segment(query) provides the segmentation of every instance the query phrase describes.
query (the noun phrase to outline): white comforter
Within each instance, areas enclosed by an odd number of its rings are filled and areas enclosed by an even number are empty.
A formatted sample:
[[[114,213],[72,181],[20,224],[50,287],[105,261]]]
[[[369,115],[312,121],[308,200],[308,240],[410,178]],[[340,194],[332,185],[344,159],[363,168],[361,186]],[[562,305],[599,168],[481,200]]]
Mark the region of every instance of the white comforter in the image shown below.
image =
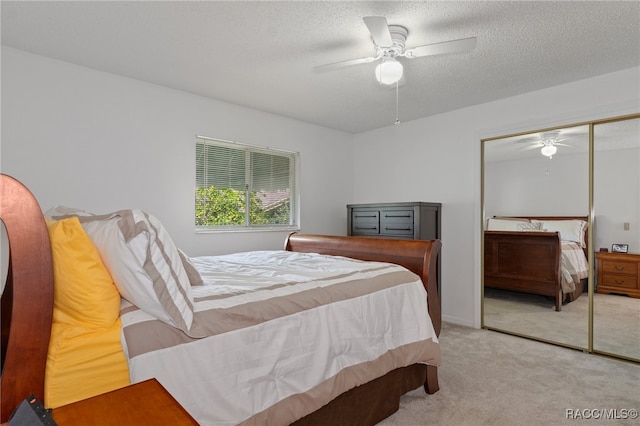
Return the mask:
[[[123,340],[129,363],[132,383],[156,377],[201,425],[261,424],[288,424],[319,408],[344,391],[383,375],[393,369],[417,363],[440,364],[440,354],[437,338],[428,314],[424,286],[416,275],[396,265],[319,255],[278,251],[274,252],[255,252],[192,259],[207,285],[192,287],[195,300],[195,331],[210,337],[194,339],[130,306],[123,305]]]

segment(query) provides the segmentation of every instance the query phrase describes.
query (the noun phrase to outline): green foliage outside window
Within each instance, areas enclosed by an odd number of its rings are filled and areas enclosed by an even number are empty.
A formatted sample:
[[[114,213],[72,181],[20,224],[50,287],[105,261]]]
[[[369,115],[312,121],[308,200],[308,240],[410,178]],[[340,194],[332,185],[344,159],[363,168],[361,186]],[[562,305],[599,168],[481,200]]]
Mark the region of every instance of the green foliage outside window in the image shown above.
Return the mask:
[[[196,226],[212,226],[235,225],[243,225],[245,221],[244,211],[245,209],[245,193],[243,192],[231,189],[220,189],[213,186],[203,188],[196,188]]]
[[[213,186],[201,188],[196,188],[196,226],[241,226],[245,224],[245,207],[246,191],[235,190],[228,188],[217,188]],[[290,211],[290,197],[275,197],[280,200],[270,204],[265,201],[268,197],[264,193],[250,192],[250,225],[289,225]]]

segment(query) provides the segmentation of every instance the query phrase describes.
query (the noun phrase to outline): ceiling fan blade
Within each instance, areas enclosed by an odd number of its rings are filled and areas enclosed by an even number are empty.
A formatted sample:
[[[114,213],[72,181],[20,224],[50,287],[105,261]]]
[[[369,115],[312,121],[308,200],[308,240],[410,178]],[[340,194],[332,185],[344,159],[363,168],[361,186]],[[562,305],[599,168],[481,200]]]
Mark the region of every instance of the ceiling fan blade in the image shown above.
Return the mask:
[[[477,38],[475,37],[468,38],[444,42],[420,46],[406,50],[404,56],[408,58],[412,58],[435,55],[450,53],[458,53],[471,50],[477,45]]]
[[[581,138],[588,138],[588,134],[578,134],[569,136],[566,137],[562,137],[558,139],[558,142],[562,142],[567,141],[572,139]]]
[[[557,142],[553,144],[557,146],[561,146],[575,148],[574,146],[562,143],[560,143]]]
[[[541,144],[534,144],[536,145],[531,145],[526,147],[518,148],[518,150],[522,150],[526,151],[527,150],[538,149],[545,145]]]
[[[373,40],[376,45],[380,47],[391,47],[393,43],[386,18],[384,17],[373,16],[369,16],[363,18],[363,19],[371,34]]]
[[[520,139],[516,140],[515,143],[533,143],[542,145],[542,142],[541,142],[539,137],[535,136],[536,137],[527,137]]]
[[[373,62],[379,58],[373,57],[366,57],[364,58],[359,58],[355,59],[336,62],[323,65],[315,66],[313,69],[314,72],[321,72],[330,71],[348,66],[356,65],[365,63],[369,63]]]

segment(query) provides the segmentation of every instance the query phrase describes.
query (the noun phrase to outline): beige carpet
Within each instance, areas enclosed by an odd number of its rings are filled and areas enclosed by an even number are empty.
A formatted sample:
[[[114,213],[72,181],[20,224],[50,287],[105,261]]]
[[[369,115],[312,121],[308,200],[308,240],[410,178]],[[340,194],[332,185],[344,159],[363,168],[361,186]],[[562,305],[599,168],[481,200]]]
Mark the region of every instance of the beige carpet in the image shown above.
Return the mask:
[[[504,330],[583,348],[588,348],[588,297],[586,293],[582,295],[576,300],[563,306],[560,312],[555,311],[553,300],[542,296],[492,289],[485,289],[484,314],[484,324],[489,327]],[[620,355],[640,360],[640,300],[624,296],[594,293],[594,349],[602,352]]]
[[[622,354],[640,360],[640,299],[631,298],[623,296],[595,293],[594,298],[594,349],[615,354]]]
[[[512,426],[523,425],[639,425],[639,419],[589,420],[567,419],[567,410],[618,409],[608,412],[619,417],[625,416],[623,410],[640,409],[640,365],[599,356],[488,330],[479,330],[444,323],[440,339],[444,362],[439,369],[440,392],[427,396],[422,387],[403,396],[400,410],[379,424],[387,426],[449,425],[453,426],[478,425]],[[579,411],[588,415],[593,411]]]

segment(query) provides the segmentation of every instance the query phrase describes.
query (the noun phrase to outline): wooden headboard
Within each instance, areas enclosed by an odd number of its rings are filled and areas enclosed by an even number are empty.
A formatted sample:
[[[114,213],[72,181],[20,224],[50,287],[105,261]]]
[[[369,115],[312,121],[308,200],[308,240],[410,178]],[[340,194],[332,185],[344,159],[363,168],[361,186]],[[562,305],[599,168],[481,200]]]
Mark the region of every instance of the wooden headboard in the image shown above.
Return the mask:
[[[0,174],[0,217],[6,229],[9,245],[9,259],[7,279],[0,302],[1,340],[0,423],[7,422],[10,415],[20,402],[31,394],[35,394],[40,400],[44,400],[44,382],[46,361],[51,329],[53,310],[53,275],[49,236],[41,209],[32,193],[19,182],[10,176]]]
[[[509,216],[509,217],[522,219],[535,220],[542,220],[540,221],[549,220],[570,220],[572,219],[583,220],[588,223],[588,216]],[[589,238],[588,227],[585,227],[585,246],[583,249],[586,257],[588,258],[588,244]],[[500,216],[493,216],[496,218],[500,218]]]

